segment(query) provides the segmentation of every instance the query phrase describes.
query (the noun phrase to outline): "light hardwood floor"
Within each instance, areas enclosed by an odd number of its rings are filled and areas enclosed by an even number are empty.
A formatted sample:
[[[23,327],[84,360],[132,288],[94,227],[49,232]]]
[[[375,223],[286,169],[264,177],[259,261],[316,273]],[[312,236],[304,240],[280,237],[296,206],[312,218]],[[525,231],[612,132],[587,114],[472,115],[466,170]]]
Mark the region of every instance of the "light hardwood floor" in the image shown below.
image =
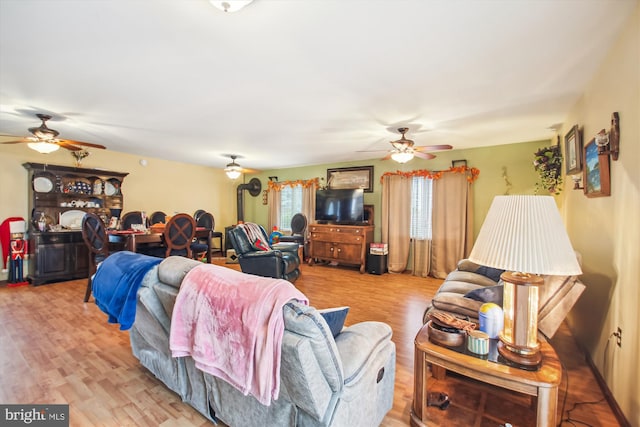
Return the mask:
[[[8,288],[0,284],[0,403],[70,403],[70,426],[203,426],[211,424],[152,376],[132,355],[127,332],[107,322],[106,316],[93,302],[83,303],[85,279],[33,287]],[[312,305],[319,308],[347,305],[351,307],[346,324],[369,320],[384,321],[392,327],[397,348],[397,365],[393,408],[384,419],[382,426],[408,426],[413,392],[413,340],[421,325],[423,311],[442,280],[415,277],[408,275],[380,275],[360,274],[353,268],[304,265],[302,277],[295,284],[308,297]],[[577,402],[600,401],[603,395],[567,329],[563,327],[552,341],[569,372],[570,384],[566,410]],[[571,413],[572,417],[594,426],[614,426],[618,424],[606,401],[593,405],[581,405]],[[455,411],[441,411],[449,417],[435,419],[433,425],[452,426],[485,425],[457,417]],[[566,380],[561,385],[559,409],[563,402]],[[503,393],[503,398],[508,400],[511,395]],[[453,379],[464,384],[465,379]]]

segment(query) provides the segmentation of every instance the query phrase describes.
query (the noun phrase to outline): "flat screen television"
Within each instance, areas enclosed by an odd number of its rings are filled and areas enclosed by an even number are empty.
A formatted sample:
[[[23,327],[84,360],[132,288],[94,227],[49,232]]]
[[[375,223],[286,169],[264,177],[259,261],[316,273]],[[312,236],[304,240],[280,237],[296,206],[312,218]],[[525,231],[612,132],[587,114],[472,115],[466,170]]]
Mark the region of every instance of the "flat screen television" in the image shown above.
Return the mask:
[[[316,191],[316,202],[315,221],[321,224],[324,223],[348,225],[358,225],[364,223],[364,200],[363,189],[327,189]]]

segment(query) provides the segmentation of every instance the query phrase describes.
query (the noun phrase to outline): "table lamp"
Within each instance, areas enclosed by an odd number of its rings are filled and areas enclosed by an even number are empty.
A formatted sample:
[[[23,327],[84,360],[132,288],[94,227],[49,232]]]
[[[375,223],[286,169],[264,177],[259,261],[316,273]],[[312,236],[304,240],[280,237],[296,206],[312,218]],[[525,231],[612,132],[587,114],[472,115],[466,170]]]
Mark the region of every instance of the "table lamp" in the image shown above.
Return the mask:
[[[538,305],[538,287],[544,283],[544,279],[539,275],[577,275],[582,273],[553,197],[549,196],[512,195],[514,196],[495,196],[469,257],[472,262],[494,268],[506,270],[501,276],[504,286],[503,300],[504,328],[499,337],[500,341],[498,347],[499,353],[506,359],[520,365],[531,366],[539,365],[542,358],[537,337]]]

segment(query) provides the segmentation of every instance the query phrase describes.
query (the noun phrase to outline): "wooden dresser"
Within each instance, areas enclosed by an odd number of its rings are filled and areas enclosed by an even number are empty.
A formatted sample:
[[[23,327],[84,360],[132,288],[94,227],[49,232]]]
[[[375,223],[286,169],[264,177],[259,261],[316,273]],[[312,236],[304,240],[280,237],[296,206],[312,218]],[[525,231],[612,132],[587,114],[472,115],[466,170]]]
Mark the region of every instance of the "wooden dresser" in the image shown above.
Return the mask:
[[[359,265],[361,274],[365,272],[366,257],[368,245],[372,242],[373,238],[374,226],[370,225],[364,226],[344,225],[322,224],[312,224],[310,227],[310,258],[312,261],[316,259],[326,261],[347,264]]]

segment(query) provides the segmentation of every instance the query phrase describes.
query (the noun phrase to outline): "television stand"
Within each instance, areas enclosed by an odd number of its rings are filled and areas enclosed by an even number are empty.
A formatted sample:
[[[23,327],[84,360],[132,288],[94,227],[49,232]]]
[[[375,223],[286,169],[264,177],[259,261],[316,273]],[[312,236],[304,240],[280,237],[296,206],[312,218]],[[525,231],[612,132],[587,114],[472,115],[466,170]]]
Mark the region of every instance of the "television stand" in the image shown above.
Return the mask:
[[[310,263],[312,265],[315,259],[342,264],[359,265],[361,274],[365,272],[367,249],[369,245],[373,240],[373,235],[374,227],[371,225],[347,225],[325,224],[314,223],[310,227],[310,245],[309,249]]]

